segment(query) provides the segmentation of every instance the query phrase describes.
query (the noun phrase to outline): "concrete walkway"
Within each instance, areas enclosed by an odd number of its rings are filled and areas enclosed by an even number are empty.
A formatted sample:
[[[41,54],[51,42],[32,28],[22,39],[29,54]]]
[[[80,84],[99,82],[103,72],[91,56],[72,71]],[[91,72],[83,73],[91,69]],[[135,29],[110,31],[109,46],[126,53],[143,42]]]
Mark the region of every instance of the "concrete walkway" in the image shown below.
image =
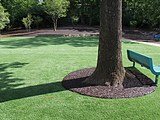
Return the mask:
[[[134,40],[125,38],[122,38],[122,40],[127,41],[140,43],[150,45],[156,46],[160,46],[160,43],[158,42],[146,42]]]

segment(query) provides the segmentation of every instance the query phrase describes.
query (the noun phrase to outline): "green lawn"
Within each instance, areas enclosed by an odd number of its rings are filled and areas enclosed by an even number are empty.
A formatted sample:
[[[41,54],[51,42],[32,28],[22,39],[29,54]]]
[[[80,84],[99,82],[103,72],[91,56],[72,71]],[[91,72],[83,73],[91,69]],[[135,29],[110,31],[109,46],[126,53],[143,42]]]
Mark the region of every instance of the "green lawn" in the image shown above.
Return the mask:
[[[97,98],[86,96],[81,95],[67,90],[62,87],[61,82],[64,77],[71,72],[77,70],[96,66],[98,42],[98,37],[84,37],[66,38],[34,37],[36,38],[28,37],[11,37],[7,38],[1,38],[0,43],[0,113],[0,120],[160,120],[160,101],[159,103],[160,96],[160,89],[158,86],[156,91],[151,94],[141,97],[135,98],[107,99]],[[160,47],[152,46],[143,44],[128,42],[124,41],[122,46],[123,48],[123,62],[125,67],[131,66],[132,64],[127,58],[126,54],[126,50],[130,49],[149,56],[152,57],[155,64],[160,64],[159,57],[160,59]],[[137,64],[136,66],[138,70],[154,80],[154,75],[148,70],[144,68]]]

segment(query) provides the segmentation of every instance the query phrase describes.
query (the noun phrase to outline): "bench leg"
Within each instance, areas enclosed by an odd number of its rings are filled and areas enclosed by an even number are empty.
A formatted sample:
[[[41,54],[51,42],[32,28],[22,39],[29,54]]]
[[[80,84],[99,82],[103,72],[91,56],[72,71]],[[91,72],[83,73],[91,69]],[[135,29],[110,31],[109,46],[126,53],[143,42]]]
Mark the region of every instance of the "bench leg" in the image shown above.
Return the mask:
[[[155,84],[158,84],[158,76],[160,75],[156,75],[155,82]]]
[[[135,67],[135,62],[133,62],[133,67]]]

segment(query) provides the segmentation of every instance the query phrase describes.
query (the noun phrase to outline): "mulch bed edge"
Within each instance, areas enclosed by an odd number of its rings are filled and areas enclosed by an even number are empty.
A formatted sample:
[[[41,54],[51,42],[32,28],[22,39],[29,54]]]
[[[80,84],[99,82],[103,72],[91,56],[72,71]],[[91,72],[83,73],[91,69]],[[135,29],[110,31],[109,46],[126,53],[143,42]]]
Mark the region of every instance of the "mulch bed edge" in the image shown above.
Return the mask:
[[[70,73],[65,77],[64,78],[62,82],[62,86],[67,89],[73,92],[79,93],[79,94],[93,97],[104,98],[114,99],[115,98],[126,98],[139,97],[150,94],[156,90],[156,86],[154,82],[149,78],[143,74],[132,70],[126,69],[128,71],[136,76],[134,79],[125,80],[123,84],[123,89],[122,87],[104,86],[98,86],[90,85],[82,83],[82,82],[94,72],[95,68],[86,68],[84,69],[78,70]]]

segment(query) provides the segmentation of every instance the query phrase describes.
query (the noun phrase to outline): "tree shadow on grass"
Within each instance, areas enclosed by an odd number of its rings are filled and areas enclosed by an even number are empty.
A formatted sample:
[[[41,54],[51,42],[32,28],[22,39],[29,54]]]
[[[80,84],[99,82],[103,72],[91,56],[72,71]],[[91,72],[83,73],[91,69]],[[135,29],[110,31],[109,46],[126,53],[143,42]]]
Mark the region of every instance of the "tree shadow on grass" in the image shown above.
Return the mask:
[[[3,45],[4,48],[20,48],[24,47],[28,48],[44,46],[53,45],[69,45],[75,47],[94,47],[98,46],[98,37],[92,37],[88,36],[90,37],[23,37],[25,38],[19,37],[21,38],[16,37],[12,37],[11,40],[4,40],[0,41],[0,45]],[[7,39],[9,39],[8,37]]]
[[[20,68],[29,63],[12,62],[14,63],[6,63],[0,64],[0,90],[5,90],[3,89],[8,90],[18,86],[23,85],[23,83],[19,84],[13,84],[17,81],[23,81],[23,79],[18,78],[14,78],[13,76],[14,72],[8,72],[8,70],[6,69],[11,68]]]
[[[50,83],[38,85],[26,87],[23,88],[13,89],[8,90],[0,91],[0,104],[1,102],[5,102],[7,101],[19,99],[23,98],[30,97],[34,96],[39,95],[50,93],[62,91],[66,90],[66,89],[62,87],[61,82],[52,82],[54,83]]]
[[[32,86],[21,88],[17,88],[17,89],[14,87],[20,87],[18,86],[24,85],[24,83],[18,84],[14,83],[17,82],[22,81],[25,79],[15,78],[13,76],[14,72],[7,72],[7,69],[10,68],[20,68],[29,63],[12,62],[14,63],[6,63],[0,64],[0,102],[4,102],[6,101],[18,99],[27,97],[39,95],[44,94],[55,92],[66,90],[61,86],[61,82],[48,83],[46,84]]]

